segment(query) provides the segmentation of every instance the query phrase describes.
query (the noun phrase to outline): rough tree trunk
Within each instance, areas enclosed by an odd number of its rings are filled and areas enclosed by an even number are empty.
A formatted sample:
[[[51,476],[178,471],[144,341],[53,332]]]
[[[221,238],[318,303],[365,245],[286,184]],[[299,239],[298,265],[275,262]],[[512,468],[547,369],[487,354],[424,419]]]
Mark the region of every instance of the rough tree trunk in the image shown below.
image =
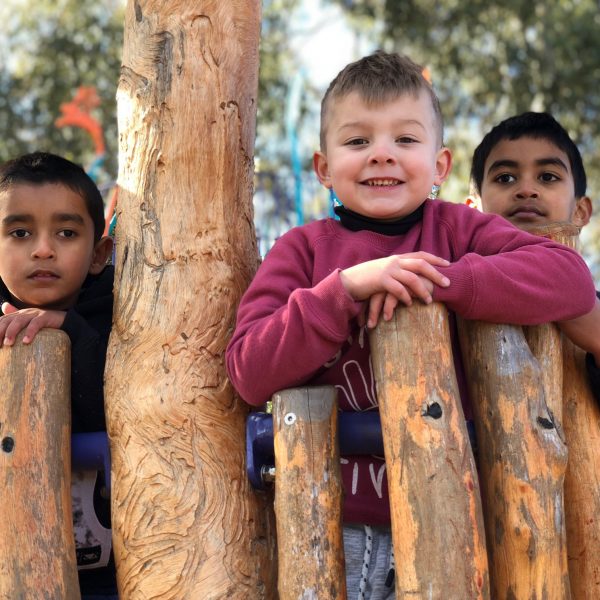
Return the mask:
[[[282,390],[273,396],[274,442],[276,471],[275,486],[275,509],[277,517],[279,577],[278,591],[281,600],[341,599],[346,597],[342,526],[342,487],[337,430],[337,410],[336,391],[332,386]]]
[[[412,307],[397,310],[392,321],[379,323],[370,338],[374,369],[377,385],[389,487],[396,572],[396,598],[489,598],[489,580],[483,521],[477,474],[462,408],[453,364],[447,310],[441,305],[424,306],[415,303]]]
[[[42,597],[51,600],[76,600],[80,598],[74,541],[70,487],[70,431],[71,421],[70,398],[70,344],[67,335],[60,331],[41,330],[30,345],[23,345],[20,338],[12,348],[0,347],[0,474],[2,505],[0,513],[0,599],[25,600]]]
[[[114,544],[121,598],[192,599],[270,597],[274,582],[272,567],[276,564],[271,532],[271,514],[250,488],[244,469],[244,426],[247,410],[227,381],[223,353],[234,324],[236,306],[256,267],[257,254],[252,217],[252,162],[256,104],[260,0],[202,0],[192,1],[130,0],[127,5],[123,62],[118,92],[120,147],[116,248],[115,315],[107,362],[106,401],[113,470],[112,504]]]
[[[547,405],[540,367],[530,351],[520,327],[461,320],[459,324],[462,352],[477,429],[478,459],[489,557],[492,597],[500,599],[532,599],[565,600],[571,597],[565,557],[565,528],[563,506],[563,484],[567,458],[567,450],[559,434]]]
[[[565,336],[563,343],[563,425],[569,456],[564,487],[568,564],[572,593],[574,600],[596,600],[600,596],[600,410],[589,385],[585,364],[585,353],[573,345]],[[532,232],[578,249],[579,229],[571,224],[557,224],[542,228],[538,228]]]

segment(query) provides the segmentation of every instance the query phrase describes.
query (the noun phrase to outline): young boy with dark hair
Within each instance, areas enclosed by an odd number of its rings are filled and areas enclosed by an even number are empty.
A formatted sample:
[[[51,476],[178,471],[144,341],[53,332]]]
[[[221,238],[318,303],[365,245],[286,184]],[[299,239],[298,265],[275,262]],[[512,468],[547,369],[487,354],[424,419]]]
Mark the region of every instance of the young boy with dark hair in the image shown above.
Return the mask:
[[[244,400],[253,405],[263,405],[276,390],[303,385],[335,385],[341,411],[378,410],[368,339],[363,324],[374,328],[381,314],[389,320],[398,304],[439,301],[464,318],[503,323],[529,324],[568,319],[588,313],[594,305],[594,287],[588,268],[577,253],[559,244],[519,231],[497,215],[486,215],[462,205],[428,199],[433,186],[440,186],[451,171],[451,152],[443,146],[443,125],[438,99],[419,66],[406,57],[379,51],[345,67],[329,86],[321,106],[321,150],[314,154],[314,167],[321,184],[333,191],[343,205],[335,210],[341,220],[325,219],[295,228],[278,240],[263,262],[240,304],[235,331],[225,354],[230,379]],[[341,465],[345,491],[344,536],[348,598],[393,598],[394,584],[389,576],[391,540],[385,462],[380,457],[344,456]],[[569,291],[576,285],[582,292],[574,298]]]
[[[61,329],[67,333],[71,342],[71,400],[73,433],[106,430],[103,391],[104,366],[112,319],[114,267],[106,266],[112,250],[112,239],[103,236],[104,224],[103,200],[96,186],[83,169],[62,157],[42,152],[34,152],[9,161],[0,166],[0,300],[3,314],[0,318],[0,345],[12,346],[20,332],[24,331],[23,343],[29,344],[41,328]],[[107,501],[94,496],[95,472],[86,477],[73,475],[73,498],[76,536],[78,555],[85,554],[92,533],[102,537],[97,546],[104,546],[100,563],[106,565],[110,554],[109,506]],[[85,599],[86,579],[107,580],[106,589],[115,589],[114,566],[90,575],[79,572]],[[94,502],[103,522],[99,523],[93,507]]]
[[[557,222],[569,222],[582,229],[589,221],[592,211],[591,199],[586,195],[587,178],[579,150],[565,129],[548,113],[527,112],[504,120],[486,134],[473,154],[471,180],[484,212],[500,214],[522,230]],[[575,320],[558,323],[572,341],[587,351],[586,364],[593,392],[600,403],[600,300],[596,299],[594,311]]]

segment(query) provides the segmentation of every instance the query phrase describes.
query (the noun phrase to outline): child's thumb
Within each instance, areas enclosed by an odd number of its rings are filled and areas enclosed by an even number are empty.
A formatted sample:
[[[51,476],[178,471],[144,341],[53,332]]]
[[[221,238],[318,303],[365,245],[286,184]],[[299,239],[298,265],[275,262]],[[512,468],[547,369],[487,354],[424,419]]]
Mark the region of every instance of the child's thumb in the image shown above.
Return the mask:
[[[5,315],[16,312],[19,310],[14,306],[7,302],[3,302],[1,306],[2,311]]]

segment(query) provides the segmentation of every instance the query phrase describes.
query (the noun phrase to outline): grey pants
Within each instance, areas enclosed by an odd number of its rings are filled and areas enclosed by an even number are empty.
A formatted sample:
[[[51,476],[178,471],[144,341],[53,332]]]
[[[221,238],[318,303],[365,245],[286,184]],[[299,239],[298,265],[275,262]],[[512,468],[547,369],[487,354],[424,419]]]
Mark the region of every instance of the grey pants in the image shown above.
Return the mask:
[[[380,527],[372,527],[364,525],[345,525],[343,529],[344,549],[346,566],[347,600],[391,600],[395,599],[394,561],[390,528]]]

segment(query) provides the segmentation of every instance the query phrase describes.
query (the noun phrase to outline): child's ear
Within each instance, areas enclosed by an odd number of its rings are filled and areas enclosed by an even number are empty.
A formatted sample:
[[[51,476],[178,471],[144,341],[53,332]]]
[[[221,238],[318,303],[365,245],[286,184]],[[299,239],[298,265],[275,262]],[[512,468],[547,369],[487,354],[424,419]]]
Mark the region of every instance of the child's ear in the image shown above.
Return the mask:
[[[326,188],[331,189],[332,187],[331,179],[329,171],[328,162],[326,156],[323,152],[318,151],[314,153],[313,160],[313,166],[316,174],[321,184],[325,186]]]
[[[92,261],[89,270],[89,274],[96,275],[102,272],[108,261],[111,255],[113,247],[113,239],[109,237],[102,237],[94,246]]]
[[[448,177],[452,168],[452,156],[450,150],[443,146],[438,152],[436,158],[436,163],[434,184],[440,186]]]
[[[581,228],[588,224],[590,220],[592,213],[592,204],[590,198],[587,196],[582,196],[576,200],[575,208],[571,219],[572,223]]]

